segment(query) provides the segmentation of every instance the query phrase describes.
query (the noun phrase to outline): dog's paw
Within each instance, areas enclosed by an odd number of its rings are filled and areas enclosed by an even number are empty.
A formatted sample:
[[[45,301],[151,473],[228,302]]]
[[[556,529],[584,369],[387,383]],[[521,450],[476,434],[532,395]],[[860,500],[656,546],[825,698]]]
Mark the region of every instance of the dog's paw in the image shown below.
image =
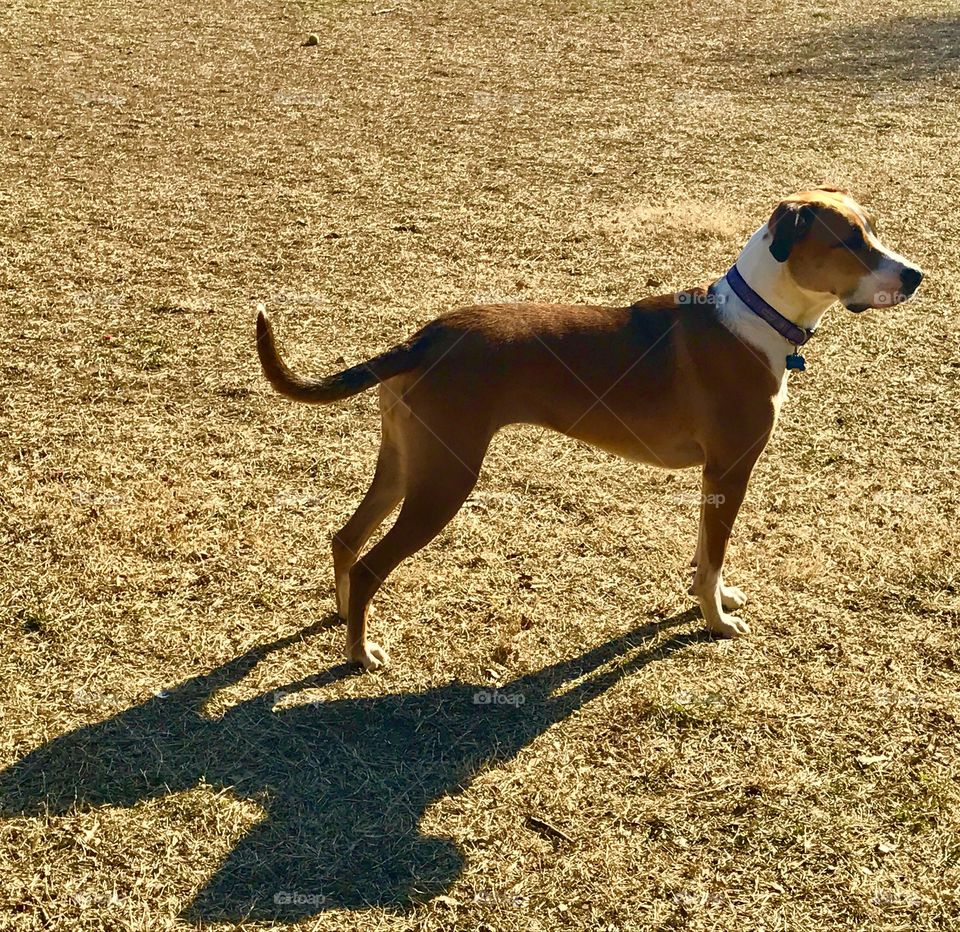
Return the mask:
[[[720,587],[719,595],[721,604],[724,609],[731,611],[742,608],[747,603],[747,596],[743,591],[736,587],[724,585]],[[696,596],[697,594],[694,584],[692,582],[687,591],[689,595]]]
[[[711,622],[707,621],[707,628],[713,633],[723,637],[734,638],[742,637],[751,634],[750,629],[748,624],[741,619],[731,615],[720,615],[719,619],[715,622]]]
[[[365,671],[371,671],[379,669],[389,663],[389,654],[375,643],[368,641],[355,651],[348,651],[347,660],[352,663],[359,663]]]
[[[723,585],[720,590],[720,598],[723,608],[727,610],[736,610],[741,608],[747,603],[747,596],[742,590],[736,587]]]

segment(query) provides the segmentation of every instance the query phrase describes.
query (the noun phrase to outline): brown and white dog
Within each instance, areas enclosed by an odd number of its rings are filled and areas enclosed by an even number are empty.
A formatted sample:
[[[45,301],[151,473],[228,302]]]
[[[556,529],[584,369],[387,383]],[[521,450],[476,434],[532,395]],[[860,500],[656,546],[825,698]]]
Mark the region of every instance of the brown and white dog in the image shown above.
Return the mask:
[[[728,274],[706,287],[645,299],[628,307],[521,304],[466,307],[435,319],[403,343],[361,365],[312,381],[293,374],[279,357],[263,306],[257,319],[257,347],[265,375],[277,391],[299,401],[329,404],[379,384],[383,437],[373,482],[355,513],[332,541],[338,612],[347,621],[347,658],[370,670],[387,662],[385,650],[367,639],[367,616],[372,597],[398,563],[428,544],[455,515],[475,485],[490,440],[499,429],[514,422],[541,425],[632,459],[671,469],[702,466],[702,501],[693,586],[708,630],[727,636],[747,635],[749,626],[729,612],[745,604],[744,593],[723,583],[722,568],[728,540],[754,465],[773,431],[786,390],[786,369],[803,366],[796,351],[835,300],[855,312],[899,303],[915,292],[923,275],[912,263],[881,245],[867,212],[843,191],[825,188],[802,191],[784,200],[748,242]],[[379,543],[360,556],[369,537],[401,501],[399,517]]]

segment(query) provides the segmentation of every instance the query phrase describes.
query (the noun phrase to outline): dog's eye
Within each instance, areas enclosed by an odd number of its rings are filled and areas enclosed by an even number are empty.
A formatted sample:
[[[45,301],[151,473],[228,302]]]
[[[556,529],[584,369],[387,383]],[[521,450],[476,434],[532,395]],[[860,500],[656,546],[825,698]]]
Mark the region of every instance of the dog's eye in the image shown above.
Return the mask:
[[[840,245],[852,251],[856,251],[862,248],[864,244],[864,236],[862,231],[858,227],[852,235],[842,242]]]

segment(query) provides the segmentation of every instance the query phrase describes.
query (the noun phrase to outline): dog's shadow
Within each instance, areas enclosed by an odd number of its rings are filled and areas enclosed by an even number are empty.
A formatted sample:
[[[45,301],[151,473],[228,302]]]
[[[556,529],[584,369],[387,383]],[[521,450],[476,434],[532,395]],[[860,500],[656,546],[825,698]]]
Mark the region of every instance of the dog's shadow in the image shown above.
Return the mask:
[[[421,692],[296,704],[296,694],[349,673],[344,665],[285,687],[279,704],[277,690],[240,703],[218,718],[207,716],[203,708],[214,693],[239,681],[266,655],[295,643],[308,631],[258,647],[203,676],[108,719],[57,738],[0,772],[0,815],[64,813],[75,807],[128,806],[207,783],[263,806],[265,816],[243,837],[182,914],[195,923],[246,918],[294,921],[330,908],[360,908],[376,904],[403,909],[445,891],[460,872],[463,858],[450,840],[421,835],[418,824],[426,808],[441,797],[462,791],[482,769],[508,761],[539,735],[632,672],[708,636],[702,632],[681,635],[646,650],[641,646],[661,629],[693,619],[693,610],[655,624],[645,624],[576,658],[518,678],[498,688],[456,682]]]

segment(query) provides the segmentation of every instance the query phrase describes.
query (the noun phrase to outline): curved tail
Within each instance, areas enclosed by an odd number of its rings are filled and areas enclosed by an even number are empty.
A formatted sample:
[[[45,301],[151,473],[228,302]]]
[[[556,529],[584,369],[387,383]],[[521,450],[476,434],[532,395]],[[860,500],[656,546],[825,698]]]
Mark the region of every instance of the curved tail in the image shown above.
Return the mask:
[[[414,369],[418,363],[420,354],[416,349],[408,344],[398,346],[366,362],[321,379],[306,379],[292,372],[279,355],[271,326],[264,305],[259,304],[255,338],[259,357],[266,378],[279,393],[295,400],[317,404],[327,404],[348,398],[392,377]]]

